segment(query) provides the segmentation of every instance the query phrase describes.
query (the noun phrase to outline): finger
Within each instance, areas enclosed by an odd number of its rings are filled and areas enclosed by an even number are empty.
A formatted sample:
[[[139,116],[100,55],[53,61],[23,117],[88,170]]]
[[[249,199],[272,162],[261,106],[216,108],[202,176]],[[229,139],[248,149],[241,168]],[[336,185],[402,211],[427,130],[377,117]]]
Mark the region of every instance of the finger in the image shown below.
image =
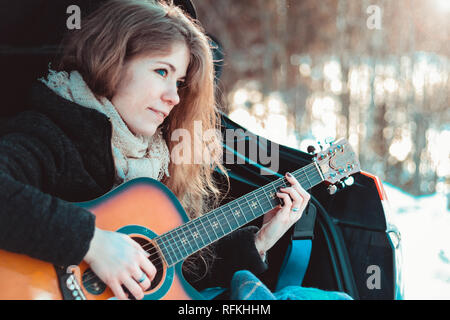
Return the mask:
[[[132,238],[128,236],[128,237],[131,241],[132,245],[137,249],[139,250],[143,250],[141,245],[135,240]]]
[[[300,183],[298,181],[291,173],[287,172],[285,176],[289,183],[293,186],[296,185],[294,186],[299,186],[301,187]]]
[[[137,300],[141,300],[144,296],[144,294],[143,290],[136,280],[131,277],[127,277],[123,282],[123,284],[128,290]]]
[[[292,201],[289,195],[289,194],[281,192],[277,192],[276,195],[283,200],[283,203],[282,208],[291,210],[290,209],[292,205]]]
[[[293,210],[294,208],[294,213],[298,213],[301,214],[301,211],[304,200],[300,195],[293,187],[288,187],[290,188],[281,188],[280,190],[284,192],[288,193],[292,200],[292,205],[289,210]]]
[[[128,300],[128,298],[122,287],[119,282],[113,282],[115,283],[108,284],[108,285],[112,291],[115,297],[120,300]]]
[[[153,281],[154,277],[155,277],[157,272],[156,268],[152,262],[147,258],[149,257],[143,257],[141,260],[140,265],[141,269],[145,272],[150,281]]]
[[[299,205],[303,200],[303,199],[297,190],[293,187],[289,187],[285,188],[280,188],[281,191],[289,194],[291,198],[293,201],[293,205]]]
[[[148,275],[140,268],[138,268],[138,270],[133,273],[133,277],[134,279],[142,289],[144,291],[145,291],[150,288],[151,282],[151,281]]]
[[[304,189],[295,177],[294,177],[289,173],[286,174],[286,179],[290,182],[292,186],[301,196],[304,199],[308,202],[310,198],[310,194]]]
[[[281,190],[288,193],[293,200],[292,205],[290,209],[289,216],[290,222],[294,222],[298,221],[301,217],[305,208],[303,204],[305,201],[296,190],[292,187],[288,188],[282,188]]]
[[[295,177],[291,174],[290,173],[286,173],[286,178],[293,188],[294,187],[302,196],[308,194],[309,194],[301,185]]]

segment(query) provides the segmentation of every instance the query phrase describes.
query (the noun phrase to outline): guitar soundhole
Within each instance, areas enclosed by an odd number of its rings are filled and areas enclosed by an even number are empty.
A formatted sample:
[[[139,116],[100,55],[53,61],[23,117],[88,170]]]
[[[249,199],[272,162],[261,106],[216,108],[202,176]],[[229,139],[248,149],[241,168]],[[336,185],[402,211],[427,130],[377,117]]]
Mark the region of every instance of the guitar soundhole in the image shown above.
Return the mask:
[[[146,239],[138,237],[132,237],[132,239],[139,243],[144,250],[150,253],[149,259],[156,268],[157,272],[152,282],[150,288],[146,290],[148,291],[155,289],[161,281],[163,276],[163,261],[158,251],[152,243]],[[91,294],[95,295],[99,295],[103,293],[106,289],[106,285],[89,267],[83,274],[82,279],[83,285],[87,291]],[[130,299],[134,300],[134,296],[123,286],[122,286],[125,292]]]

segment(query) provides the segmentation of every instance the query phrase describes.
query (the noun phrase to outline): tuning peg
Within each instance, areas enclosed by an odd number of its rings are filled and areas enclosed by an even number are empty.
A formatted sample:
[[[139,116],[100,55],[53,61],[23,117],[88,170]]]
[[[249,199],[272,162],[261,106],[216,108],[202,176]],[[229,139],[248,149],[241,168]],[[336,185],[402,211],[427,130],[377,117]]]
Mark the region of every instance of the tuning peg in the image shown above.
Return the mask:
[[[334,185],[332,184],[328,186],[327,190],[330,195],[332,195],[336,193],[337,189],[338,188]]]
[[[315,147],[311,145],[307,147],[307,152],[310,154],[315,154]]]
[[[330,145],[330,147],[335,140],[333,137],[328,137],[325,139],[325,143]]]
[[[345,185],[347,186],[351,186],[354,182],[354,178],[351,176],[350,176],[345,179],[344,180]]]
[[[321,144],[319,140],[317,143],[319,146],[322,152],[323,149],[323,146]]]

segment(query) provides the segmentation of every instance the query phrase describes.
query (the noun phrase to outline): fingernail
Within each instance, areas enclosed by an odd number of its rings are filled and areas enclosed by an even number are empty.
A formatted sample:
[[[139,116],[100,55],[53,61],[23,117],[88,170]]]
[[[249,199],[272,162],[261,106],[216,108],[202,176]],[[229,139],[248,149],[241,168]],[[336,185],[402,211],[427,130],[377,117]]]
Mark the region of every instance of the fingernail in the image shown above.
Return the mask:
[[[288,172],[287,171],[287,176],[292,177],[292,174]]]

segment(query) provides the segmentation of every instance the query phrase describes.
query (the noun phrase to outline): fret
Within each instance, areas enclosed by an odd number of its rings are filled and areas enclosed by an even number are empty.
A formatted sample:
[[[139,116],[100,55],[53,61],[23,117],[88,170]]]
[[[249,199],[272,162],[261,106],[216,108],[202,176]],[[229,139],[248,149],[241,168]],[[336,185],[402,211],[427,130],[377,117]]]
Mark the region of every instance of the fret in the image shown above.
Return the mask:
[[[181,239],[181,243],[185,249],[186,248],[188,244],[189,245],[191,252],[191,254],[195,252],[195,251],[191,244],[192,241],[189,238],[190,232],[189,228],[189,224],[186,224],[180,228],[180,232],[181,230],[183,234],[183,236]],[[188,255],[190,255],[189,253]]]
[[[218,239],[219,239],[219,237],[213,224],[212,224],[210,220],[210,216],[208,215],[206,216],[205,216],[208,221],[209,226],[211,226],[216,238],[213,240],[212,239],[211,243],[214,242],[214,240]],[[217,222],[216,223],[217,225]]]
[[[221,213],[224,217],[226,222],[227,222],[229,229],[229,231],[224,234],[226,234],[234,230],[228,220],[228,218],[226,214],[227,211],[224,212],[223,209],[223,207],[220,207],[219,209]]]
[[[201,234],[197,226],[198,222],[199,219],[195,219],[197,220],[192,220],[192,224],[195,228],[196,232],[195,230],[192,234],[193,239],[196,241],[198,248],[199,249],[205,246],[205,242],[203,241],[199,246],[197,240],[203,240],[203,237],[202,239]]]
[[[222,231],[222,236],[226,235],[228,233],[224,230],[224,226],[221,226],[224,224],[223,221],[221,221],[219,213],[215,214],[214,215],[215,219],[216,218],[218,225],[219,223],[220,228]],[[227,219],[225,216],[225,220]],[[215,211],[218,212],[218,210]]]
[[[258,215],[254,214],[254,210],[257,205],[253,199],[252,203],[249,203],[247,197],[248,199],[248,194],[245,198],[246,201],[252,214],[253,214],[253,217],[258,217],[256,216]]]
[[[275,184],[276,186],[276,181],[274,181],[274,182],[270,184],[273,189],[273,193],[274,197],[276,197],[278,201],[279,204],[281,200],[280,199],[276,194],[277,193],[280,191],[276,188]]]
[[[172,231],[165,234],[166,238],[167,238],[166,243],[169,245],[171,252],[170,254],[174,256],[175,259],[170,259],[176,261],[183,257],[181,256],[183,255],[178,256],[178,253],[181,253],[176,242],[172,240],[174,240],[174,239],[172,235]],[[177,245],[176,246],[176,249],[175,247],[173,244]]]
[[[256,201],[261,209],[261,214],[265,213],[266,212],[267,212],[262,206],[258,198],[259,198],[255,193],[255,197]]]
[[[236,225],[235,227],[231,226],[231,222],[230,225],[232,228],[234,230],[240,227],[240,224],[236,217],[236,215],[240,215],[240,213],[239,209],[233,209],[231,205],[233,203],[228,203],[226,206],[228,207],[227,211],[231,213],[231,215],[236,223]]]
[[[212,220],[211,224],[214,228],[215,230],[219,232],[219,228],[220,226],[220,230],[221,228],[223,233],[223,228],[222,230],[220,219],[219,221],[217,214],[213,214],[215,213],[213,212],[210,217],[210,220]],[[220,238],[220,233],[218,233],[218,238]]]
[[[276,206],[280,204],[280,200],[276,194],[278,191],[275,187],[274,183],[271,183],[271,187],[273,190],[271,193],[273,199],[276,203],[275,207]]]
[[[154,239],[154,240],[160,250],[167,265],[171,265],[173,263],[172,260],[170,253],[169,254],[168,249],[165,244],[165,243],[162,239],[162,238],[164,235],[161,236]]]
[[[279,205],[280,202],[278,196],[277,198],[276,192],[273,185],[273,182],[265,188],[266,195],[268,196],[269,200],[270,205],[274,208]],[[267,194],[268,192],[268,195]]]
[[[276,181],[275,180],[274,187],[276,187],[277,192],[280,192],[279,188],[282,187],[287,187],[286,182],[286,180],[284,179],[280,179]]]
[[[172,262],[172,253],[173,249],[169,246],[168,247],[168,243],[167,239],[163,239],[163,238],[167,238],[167,235],[165,234],[159,237],[159,238],[161,241],[160,247],[163,252],[165,251],[164,255],[169,266]]]
[[[303,189],[308,190],[313,186],[313,185],[310,180],[309,178],[310,178],[306,171],[306,169],[304,170],[303,171],[309,184],[310,185],[306,188]]]
[[[323,176],[321,171],[315,162],[313,167],[314,171],[314,175],[317,179],[317,181],[315,181],[314,186],[320,183],[325,180]]]
[[[308,180],[309,186],[304,190],[308,190],[314,186],[313,178],[314,172],[314,171],[310,169],[315,169],[313,168],[309,168],[308,171],[309,171],[307,175],[305,170],[306,179]]]
[[[314,161],[313,163],[315,167],[315,168],[319,175],[320,181],[321,183],[324,179],[325,181],[325,179],[317,163]]]
[[[259,214],[257,211],[257,217],[262,215],[271,209],[271,208],[270,204],[268,209],[264,204],[265,204],[264,199],[260,193],[265,191],[263,189],[259,189],[254,192],[252,192],[252,197],[253,195],[254,199],[252,202],[253,206],[254,204],[254,209],[258,209],[256,208],[259,207]]]
[[[306,180],[302,178],[298,179],[300,183],[305,190],[307,190],[311,187],[307,187],[305,184],[305,183],[309,183],[311,185],[309,182],[308,176],[307,176],[303,170],[300,170],[300,174],[305,176]]]
[[[210,243],[214,242],[213,241],[209,235],[209,233],[203,222],[204,219],[207,219],[207,216],[202,216],[199,218],[197,219],[201,222],[202,228],[203,226],[204,231],[208,237],[209,238],[209,242],[207,241],[205,242]],[[202,235],[201,232],[200,235]]]
[[[177,228],[175,229],[171,232],[175,234],[174,235],[173,237],[177,246],[178,247],[182,257],[186,257],[188,256],[188,252],[185,247],[186,246],[182,245],[182,238],[179,233],[180,229],[181,228]],[[177,238],[179,239],[175,239],[175,235]]]
[[[241,203],[240,205],[239,200],[243,198],[239,198],[238,197],[237,201],[236,201],[240,209],[241,215],[244,218],[245,222],[241,224],[243,225],[245,224],[250,220],[247,220],[245,212],[241,206]],[[245,197],[244,198],[245,200]]]
[[[272,187],[273,188],[275,193],[282,192],[278,189],[288,187],[287,183],[286,185],[287,180],[285,178],[281,178],[273,182]],[[277,200],[278,204],[283,205],[283,200],[279,198],[275,195],[277,198]]]
[[[244,224],[239,222],[238,217],[239,219],[244,216],[242,209],[240,207],[238,202],[237,201],[238,206],[233,208],[230,207],[230,210],[232,210],[232,215],[236,221],[238,227],[237,228]],[[229,205],[231,206],[234,202],[234,201]]]
[[[271,199],[272,193],[269,193],[269,196],[266,192],[264,188],[263,187],[262,191],[266,197],[269,205],[270,209],[266,211],[269,211],[275,207],[272,202],[272,197]]]

